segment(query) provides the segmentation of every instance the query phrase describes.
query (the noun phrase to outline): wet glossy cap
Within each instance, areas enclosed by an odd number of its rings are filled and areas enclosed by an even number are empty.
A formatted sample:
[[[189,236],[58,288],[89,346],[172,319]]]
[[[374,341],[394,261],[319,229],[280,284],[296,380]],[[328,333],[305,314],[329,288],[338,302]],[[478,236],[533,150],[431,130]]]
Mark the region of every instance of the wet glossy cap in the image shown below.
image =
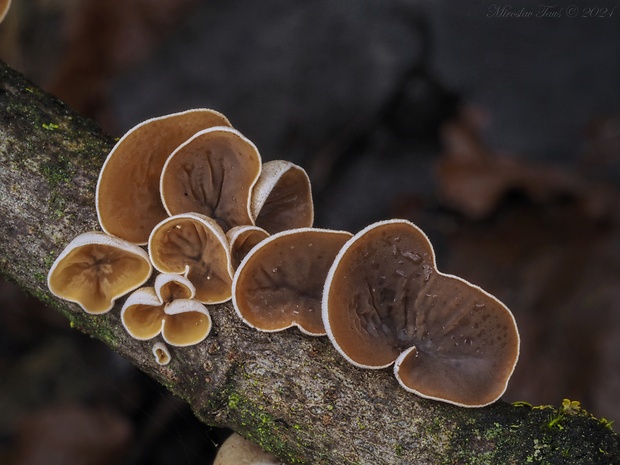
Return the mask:
[[[148,256],[144,250],[137,246],[121,239],[98,232],[87,232],[76,237],[65,249],[54,262],[48,274],[48,287],[53,294],[63,299],[77,303],[88,313],[95,314],[107,313],[112,308],[115,300],[144,284],[151,275],[152,269]]]
[[[258,151],[254,144],[233,128],[215,127],[197,133],[175,150],[165,164],[162,172],[160,188],[162,201],[167,212],[172,215],[190,212],[196,212],[213,218],[225,232],[234,226],[254,224],[249,210],[252,188],[258,179],[261,169],[261,159]]]
[[[325,279],[330,266],[341,247],[352,235],[348,232],[305,228],[280,232],[264,240],[251,250],[237,270],[233,285],[233,303],[238,315],[251,327],[264,331],[279,331],[296,325],[303,332],[310,335],[324,335],[325,331],[321,316],[321,300]]]
[[[230,126],[228,120],[220,113],[207,109],[195,109],[146,120],[128,131],[118,142],[108,156],[101,170],[97,185],[96,200],[97,213],[101,227],[107,233],[137,244],[145,244],[154,226],[168,216],[162,204],[159,189],[160,179],[163,166],[170,155],[177,147],[200,130],[215,126]]]
[[[404,388],[421,396],[469,407],[484,406],[497,400],[504,392],[519,356],[519,337],[514,317],[505,305],[488,293],[460,278],[440,273],[436,267],[433,249],[426,235],[413,224],[404,220],[390,220],[373,224],[360,232],[345,244],[332,265],[326,281],[322,307],[324,321],[328,336],[338,351],[353,364],[367,368],[384,368],[394,363],[395,376]]]
[[[290,162],[282,160],[273,160],[263,164],[260,177],[254,188],[252,199],[252,215],[256,225],[264,229],[271,234],[290,229],[312,227],[314,216],[313,205],[310,180],[306,172],[300,167]]]

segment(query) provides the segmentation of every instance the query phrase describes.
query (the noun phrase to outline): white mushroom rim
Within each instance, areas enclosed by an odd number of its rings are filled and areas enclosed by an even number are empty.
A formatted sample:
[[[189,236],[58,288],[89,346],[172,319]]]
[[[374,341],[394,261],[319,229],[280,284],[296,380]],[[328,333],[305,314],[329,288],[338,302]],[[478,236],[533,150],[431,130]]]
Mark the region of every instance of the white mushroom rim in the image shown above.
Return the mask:
[[[416,226],[405,220],[393,219],[372,224],[351,238],[341,249],[328,272],[322,299],[322,315],[327,335],[336,349],[348,361],[359,368],[380,369],[394,364],[395,377],[405,389],[426,398],[442,401],[465,407],[480,407],[496,401],[505,391],[518,359],[520,341],[514,316],[506,306],[489,293],[461,278],[438,271],[432,246],[426,235]]]
[[[283,231],[275,234],[262,241],[249,252],[238,267],[233,280],[233,305],[238,316],[249,326],[259,331],[270,332],[282,331],[291,327],[297,327],[302,333],[312,336],[325,336],[320,310],[322,289],[327,271],[338,250],[352,236],[349,232],[314,228],[300,228]],[[301,295],[304,301],[298,300]]]
[[[159,190],[162,204],[170,216],[187,212],[195,212],[211,217],[216,220],[225,231],[237,225],[254,224],[251,213],[251,204],[252,192],[261,172],[261,157],[256,145],[236,129],[224,126],[216,126],[199,131],[176,148],[170,155],[163,166],[159,182]],[[227,142],[238,144],[234,149],[226,145],[227,152],[197,150],[193,145],[211,144],[226,137]],[[197,165],[192,169],[192,164]]]
[[[164,366],[168,364],[171,360],[171,355],[169,350],[167,346],[162,342],[156,342],[152,348],[152,352],[154,356],[156,361],[159,365]]]
[[[54,262],[49,271],[47,283],[50,290],[55,296],[79,304],[88,314],[104,314],[113,308],[115,300],[144,284],[151,277],[152,267],[148,255],[142,248],[126,241],[97,231],[82,233],[72,240]]]
[[[124,134],[111,150],[101,168],[96,187],[95,203],[99,223],[104,232],[122,238],[139,245],[145,245],[150,231],[155,224],[165,218],[166,214],[164,207],[161,203],[159,188],[162,167],[172,151],[199,130],[215,126],[231,126],[227,118],[215,110],[199,108],[148,119],[139,123]],[[127,156],[127,145],[136,143],[146,138],[146,155],[131,152],[131,156]],[[151,125],[167,124],[177,128],[173,131],[169,130],[151,131],[155,133],[155,141],[143,134]],[[102,193],[104,186],[108,191],[108,200]],[[121,186],[119,190],[112,188],[120,182]],[[137,200],[141,205],[131,204]],[[164,148],[158,143],[164,141]],[[140,173],[134,177],[136,169]],[[107,205],[102,206],[107,199]]]
[[[216,222],[212,218],[196,213],[185,213],[166,218],[153,229],[149,238],[149,255],[154,267],[160,272],[182,275],[190,280],[196,288],[196,299],[201,302],[209,304],[222,303],[230,300],[233,272],[229,248],[225,234]]]

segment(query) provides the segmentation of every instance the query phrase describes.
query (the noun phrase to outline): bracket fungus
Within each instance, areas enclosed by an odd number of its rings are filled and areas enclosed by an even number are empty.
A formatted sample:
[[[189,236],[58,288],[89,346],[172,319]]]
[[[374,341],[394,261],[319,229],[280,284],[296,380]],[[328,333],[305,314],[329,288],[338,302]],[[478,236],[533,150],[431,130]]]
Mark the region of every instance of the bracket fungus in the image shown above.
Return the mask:
[[[171,360],[171,356],[168,347],[164,343],[160,342],[156,342],[153,346],[152,351],[153,354],[157,363],[163,366],[168,364]]]
[[[252,189],[260,174],[261,168],[261,158],[255,145],[236,130],[228,127],[215,127],[198,132],[178,147],[170,156],[163,167],[160,184],[161,198],[166,211],[171,215],[189,212],[196,212],[214,218],[225,232],[235,226],[253,224],[250,207]]]
[[[226,234],[229,246],[233,269],[237,269],[240,263],[257,244],[270,236],[265,230],[256,226],[247,225],[245,226],[237,226],[229,230]]]
[[[124,327],[131,336],[139,340],[150,340],[161,333],[163,338],[168,344],[179,347],[194,345],[205,339],[210,332],[212,324],[210,314],[204,305],[193,299],[195,295],[195,288],[188,279],[177,275],[161,274],[156,277],[154,288],[147,287],[139,289],[130,295],[123,306],[121,312],[121,320]]]
[[[271,454],[265,451],[255,444],[249,441],[235,432],[227,438],[221,446],[212,465],[285,465]]]
[[[152,269],[148,256],[144,250],[137,246],[121,239],[98,232],[88,232],[79,235],[67,246],[54,262],[48,274],[48,287],[55,296],[77,303],[89,314],[102,314],[112,309],[115,299],[122,296],[144,284],[151,277]]]
[[[514,317],[507,307],[490,294],[460,278],[440,273],[436,267],[434,252],[426,234],[406,220],[389,220],[373,224],[358,233],[343,246],[330,269],[325,285],[322,304],[323,318],[328,336],[338,351],[350,362],[362,368],[384,368],[394,364],[395,377],[405,389],[424,397],[467,407],[480,407],[496,401],[504,392],[519,356],[519,337]]]
[[[154,267],[162,273],[168,273],[182,275],[189,279],[196,289],[196,299],[203,303],[211,304],[225,302],[231,298],[231,289],[233,273],[228,245],[225,234],[215,220],[209,217],[195,213],[186,213],[166,218],[154,228],[149,238],[149,255]]]
[[[314,213],[310,180],[306,172],[300,167],[290,162],[282,160],[273,160],[263,164],[260,176],[253,190],[251,207],[254,223],[271,234],[277,233],[285,230],[311,227],[314,220]]]
[[[307,228],[302,228],[278,233],[264,240],[251,250],[241,263],[235,274],[233,285],[233,304],[237,313],[244,322],[255,329],[270,332],[283,330],[296,325],[303,333],[314,336],[326,335],[321,316],[321,300],[324,282],[331,264],[342,246],[353,235],[347,232]]]
[[[200,130],[216,126],[230,126],[229,120],[220,113],[207,109],[195,109],[150,119],[139,124],[126,133],[118,142],[109,154],[101,170],[96,189],[96,207],[100,225],[105,232],[137,244],[145,244],[153,227],[168,216],[161,201],[159,186],[162,169],[170,154],[181,144]]]
[[[6,16],[10,8],[11,4],[11,0],[0,0],[0,23],[2,23]]]

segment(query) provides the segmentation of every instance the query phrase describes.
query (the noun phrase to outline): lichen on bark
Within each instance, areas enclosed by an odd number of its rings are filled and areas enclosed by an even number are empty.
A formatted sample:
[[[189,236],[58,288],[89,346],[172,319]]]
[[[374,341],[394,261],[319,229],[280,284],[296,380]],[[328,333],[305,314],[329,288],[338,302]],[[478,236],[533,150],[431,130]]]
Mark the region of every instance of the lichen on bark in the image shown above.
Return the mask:
[[[559,464],[620,464],[620,438],[606,423],[581,412],[498,403],[479,409],[467,409],[419,398],[400,388],[389,370],[365,371],[347,364],[325,338],[304,336],[294,329],[278,333],[260,333],[243,325],[228,303],[210,307],[215,328],[205,341],[195,347],[171,349],[173,360],[169,365],[159,366],[151,355],[151,343],[130,339],[118,319],[122,298],[110,313],[99,316],[86,315],[77,305],[62,301],[49,294],[45,278],[52,262],[72,238],[85,231],[98,229],[94,197],[97,174],[115,140],[0,62],[0,268],[3,274],[68,318],[73,326],[98,338],[190,404],[198,418],[211,425],[232,428],[290,463],[327,464],[508,464],[536,463]]]

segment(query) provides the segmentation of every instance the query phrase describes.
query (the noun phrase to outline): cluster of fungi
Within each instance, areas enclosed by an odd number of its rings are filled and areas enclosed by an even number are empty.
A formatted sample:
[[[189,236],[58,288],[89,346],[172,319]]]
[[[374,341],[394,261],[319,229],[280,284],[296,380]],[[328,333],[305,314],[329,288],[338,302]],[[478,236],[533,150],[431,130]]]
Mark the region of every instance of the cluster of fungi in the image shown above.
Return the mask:
[[[327,336],[339,353],[357,367],[377,369],[393,366],[396,379],[407,390],[428,398],[468,407],[480,407],[496,401],[504,392],[519,355],[519,337],[513,315],[500,301],[468,281],[438,272],[431,243],[419,228],[406,220],[386,220],[371,225],[356,234],[312,227],[314,217],[310,181],[304,169],[282,159],[263,163],[255,145],[232,127],[226,117],[212,110],[198,109],[147,120],[127,132],[112,149],[101,170],[96,193],[97,214],[103,232],[87,232],[74,239],[55,261],[48,275],[48,286],[54,295],[77,303],[88,313],[101,314],[112,310],[115,300],[131,292],[121,309],[121,322],[132,337],[146,341],[162,335],[152,350],[160,365],[171,360],[167,345],[178,347],[196,344],[207,338],[213,324],[207,306],[232,300],[236,314],[250,327],[263,331],[280,331],[294,326],[309,336]],[[151,287],[142,287],[153,275],[153,267],[158,273]]]

